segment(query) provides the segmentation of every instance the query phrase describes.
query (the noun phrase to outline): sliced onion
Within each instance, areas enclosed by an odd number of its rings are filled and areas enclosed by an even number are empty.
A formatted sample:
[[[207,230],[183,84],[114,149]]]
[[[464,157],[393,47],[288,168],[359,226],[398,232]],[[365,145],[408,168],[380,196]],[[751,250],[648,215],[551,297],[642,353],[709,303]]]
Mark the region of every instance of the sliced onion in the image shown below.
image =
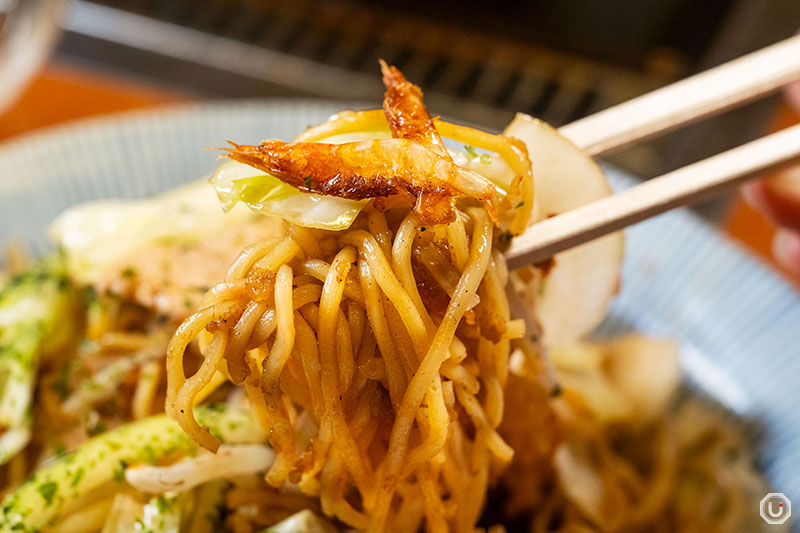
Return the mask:
[[[554,465],[559,479],[559,483],[567,498],[579,509],[581,513],[594,523],[600,525],[606,524],[608,519],[604,503],[606,493],[603,481],[597,473],[576,450],[569,445],[562,444],[556,450],[554,456]]]
[[[614,233],[556,255],[552,268],[547,276],[530,284],[529,304],[534,307],[542,328],[544,345],[552,348],[582,337],[599,323],[619,288],[620,272],[624,251],[623,233]],[[593,159],[584,153],[556,130],[538,119],[519,113],[504,131],[505,135],[519,139],[525,143],[532,163],[536,194],[534,199],[538,215],[541,219],[562,213],[611,194],[611,189],[602,170]]]
[[[607,363],[609,377],[639,415],[646,417],[659,416],[667,408],[679,385],[681,376],[678,345],[672,340],[648,338],[640,335],[629,335],[614,340],[609,344],[610,354]]]
[[[125,472],[126,482],[141,492],[160,494],[170,491],[185,491],[212,480],[236,477],[264,472],[270,467],[275,457],[274,451],[265,445],[253,444],[249,445],[222,445],[216,454],[202,452],[198,456],[185,459],[177,463],[162,467],[146,465],[128,467]]]

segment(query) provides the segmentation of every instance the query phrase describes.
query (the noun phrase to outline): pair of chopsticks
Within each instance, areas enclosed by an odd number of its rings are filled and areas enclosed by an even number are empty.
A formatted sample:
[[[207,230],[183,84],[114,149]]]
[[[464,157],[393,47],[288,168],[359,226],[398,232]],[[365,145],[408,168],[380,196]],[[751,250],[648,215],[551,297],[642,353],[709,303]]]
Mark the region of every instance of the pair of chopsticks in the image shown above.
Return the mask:
[[[622,192],[585,205],[533,225],[513,240],[505,255],[510,269],[539,262],[557,253],[682,205],[708,198],[756,176],[800,162],[800,124],[652,179]],[[800,78],[800,34],[720,66],[564,126],[558,131],[590,155],[600,155],[745,103]]]

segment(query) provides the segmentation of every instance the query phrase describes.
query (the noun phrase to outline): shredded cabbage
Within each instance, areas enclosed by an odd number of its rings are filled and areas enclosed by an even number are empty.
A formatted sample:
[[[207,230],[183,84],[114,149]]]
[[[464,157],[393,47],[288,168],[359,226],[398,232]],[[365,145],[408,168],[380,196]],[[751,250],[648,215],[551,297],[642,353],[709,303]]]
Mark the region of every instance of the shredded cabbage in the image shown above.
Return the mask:
[[[158,242],[167,242],[192,244],[215,235],[236,231],[252,221],[252,214],[245,209],[224,213],[205,179],[194,181],[155,197],[135,200],[104,200],[78,205],[62,213],[51,226],[49,232],[54,242],[66,252],[68,274],[80,283],[91,284],[96,283],[121,259],[134,253],[138,250]]]
[[[267,215],[275,215],[300,226],[331,230],[340,230],[348,228],[362,209],[366,206],[369,200],[354,200],[303,192],[275,177],[247,165],[231,161],[225,163],[218,168],[210,180],[226,213],[241,201],[252,210]]]
[[[339,530],[325,518],[307,508],[290,516],[280,522],[265,529],[260,533],[298,533],[302,532],[309,533],[335,533]]]
[[[163,455],[189,455],[197,452],[198,445],[186,435],[177,423],[160,414],[127,424],[95,437],[37,470],[35,474],[15,490],[7,494],[0,505],[0,533],[36,530],[56,519],[87,495],[106,487],[114,487],[113,482],[124,483],[127,465],[159,460]],[[200,423],[219,433],[225,443],[263,443],[267,437],[248,410],[228,407],[224,404],[196,407],[196,415]]]
[[[79,312],[75,295],[66,277],[60,257],[43,261],[27,272],[17,276],[0,288],[0,465],[4,464],[26,446],[30,440],[32,404],[37,371],[42,359],[58,353],[72,341],[71,334],[77,327]]]

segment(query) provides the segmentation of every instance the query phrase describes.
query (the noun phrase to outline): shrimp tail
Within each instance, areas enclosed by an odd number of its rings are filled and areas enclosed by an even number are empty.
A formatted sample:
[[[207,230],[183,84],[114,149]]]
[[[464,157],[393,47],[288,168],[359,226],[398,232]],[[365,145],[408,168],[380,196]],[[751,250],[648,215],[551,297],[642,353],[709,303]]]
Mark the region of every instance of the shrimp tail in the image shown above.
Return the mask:
[[[440,156],[450,158],[445,146],[423,101],[423,93],[420,87],[408,81],[399,69],[380,60],[384,83],[386,89],[383,107],[393,137],[411,140],[428,146]]]

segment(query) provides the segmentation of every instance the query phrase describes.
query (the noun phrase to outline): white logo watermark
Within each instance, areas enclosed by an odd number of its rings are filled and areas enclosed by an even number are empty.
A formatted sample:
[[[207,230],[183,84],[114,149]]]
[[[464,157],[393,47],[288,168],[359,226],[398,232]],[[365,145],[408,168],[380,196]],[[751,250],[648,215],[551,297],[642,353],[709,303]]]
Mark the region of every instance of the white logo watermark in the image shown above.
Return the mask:
[[[769,493],[760,501],[760,515],[767,524],[776,525],[785,523],[791,515],[791,501],[782,493]]]

